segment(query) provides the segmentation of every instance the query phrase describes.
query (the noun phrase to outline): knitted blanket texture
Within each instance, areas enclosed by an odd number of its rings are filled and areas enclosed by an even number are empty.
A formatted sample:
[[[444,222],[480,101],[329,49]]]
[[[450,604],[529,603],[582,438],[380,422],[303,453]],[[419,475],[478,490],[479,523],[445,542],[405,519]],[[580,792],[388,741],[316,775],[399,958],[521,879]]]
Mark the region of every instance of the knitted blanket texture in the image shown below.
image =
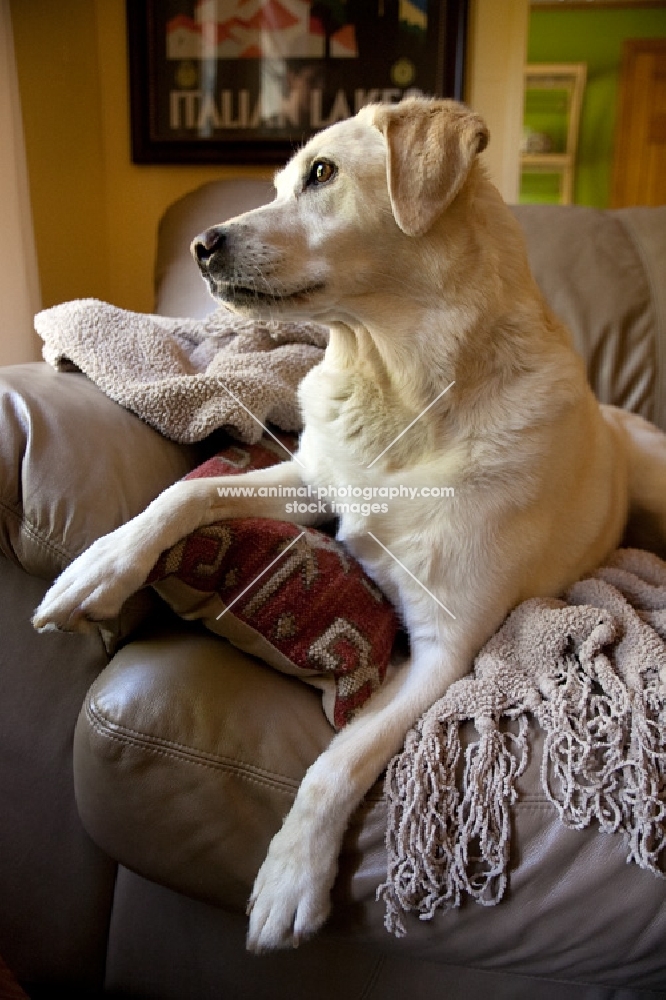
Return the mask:
[[[660,876],[666,867],[666,563],[644,550],[618,550],[604,567],[572,586],[563,599],[531,599],[518,606],[477,656],[473,673],[455,683],[408,734],[403,752],[392,760],[384,784],[390,810],[387,833],[388,877],[377,893],[386,903],[386,928],[399,936],[406,932],[402,914],[409,911],[429,920],[439,908],[457,907],[466,896],[488,906],[500,901],[507,887],[512,807],[518,797],[517,780],[527,767],[529,719],[533,718],[545,734],[540,776],[544,792],[565,825],[580,830],[595,820],[604,832],[619,832],[625,837],[628,859]],[[477,735],[463,752],[460,728],[471,720]]]
[[[109,396],[169,438],[182,443],[196,443],[221,427],[246,443],[256,443],[264,433],[262,425],[270,421],[286,432],[300,430],[301,420],[296,391],[304,375],[322,359],[328,335],[323,327],[308,323],[276,324],[245,321],[222,307],[200,321],[130,312],[92,298],[67,302],[43,311],[35,316],[35,329],[43,340],[43,358],[59,370],[81,370]]]
[[[399,935],[405,932],[402,914],[412,912],[427,920],[440,908],[457,907],[466,896],[487,905],[500,901],[507,887],[512,807],[518,798],[517,782],[528,764],[530,720],[545,733],[540,775],[544,792],[567,826],[580,829],[595,821],[603,831],[623,834],[629,860],[660,875],[666,866],[666,564],[647,552],[620,549],[605,566],[570,588],[563,600],[531,599],[517,607],[477,656],[473,673],[454,684],[407,736],[403,752],[392,760],[386,775],[388,875],[377,894],[386,902],[386,928]],[[323,357],[327,331],[313,324],[264,325],[242,320],[221,308],[203,320],[176,319],[132,313],[93,299],[66,303],[39,313],[34,325],[44,341],[44,358],[59,369],[80,369],[111,397],[171,439],[186,443],[199,441],[221,426],[248,444],[260,440],[266,420],[287,431],[301,428],[296,391],[301,378]],[[460,730],[471,722],[477,734],[464,750]]]

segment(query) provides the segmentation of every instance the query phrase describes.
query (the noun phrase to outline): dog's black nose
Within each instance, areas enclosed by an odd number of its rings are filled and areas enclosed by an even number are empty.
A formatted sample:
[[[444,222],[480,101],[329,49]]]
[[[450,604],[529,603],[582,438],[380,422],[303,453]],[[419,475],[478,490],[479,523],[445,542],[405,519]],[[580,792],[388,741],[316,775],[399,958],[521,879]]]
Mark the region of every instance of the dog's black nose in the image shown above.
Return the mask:
[[[225,235],[222,229],[215,227],[211,227],[193,240],[192,248],[194,255],[199,263],[205,263],[209,260],[211,256],[222,248],[225,242]]]

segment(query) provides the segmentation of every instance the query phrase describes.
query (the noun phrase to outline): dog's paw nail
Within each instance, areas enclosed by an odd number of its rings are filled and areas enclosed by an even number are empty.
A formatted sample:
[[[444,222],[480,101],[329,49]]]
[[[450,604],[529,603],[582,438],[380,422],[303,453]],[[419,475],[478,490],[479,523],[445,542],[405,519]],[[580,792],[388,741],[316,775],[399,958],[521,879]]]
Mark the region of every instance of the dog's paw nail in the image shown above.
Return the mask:
[[[60,632],[61,630],[59,626],[55,623],[50,621],[42,621],[34,617],[31,622],[31,623],[37,632],[44,633]]]

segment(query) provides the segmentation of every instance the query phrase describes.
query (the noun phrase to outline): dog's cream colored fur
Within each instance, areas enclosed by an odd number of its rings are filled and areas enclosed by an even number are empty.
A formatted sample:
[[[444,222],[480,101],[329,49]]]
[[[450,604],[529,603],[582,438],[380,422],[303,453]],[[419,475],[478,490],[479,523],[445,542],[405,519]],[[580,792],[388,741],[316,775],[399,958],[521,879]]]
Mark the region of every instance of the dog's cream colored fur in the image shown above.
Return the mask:
[[[529,272],[520,229],[476,160],[488,137],[480,118],[453,102],[406,101],[397,106],[373,106],[314,137],[277,177],[275,202],[206,232],[193,247],[214,295],[242,314],[273,319],[312,318],[331,325],[330,343],[322,363],[305,378],[300,391],[305,426],[295,460],[242,477],[244,485],[450,486],[455,498],[392,500],[388,514],[344,514],[338,535],[397,606],[410,635],[410,657],[311,767],[256,879],[250,903],[249,948],[286,946],[315,931],[326,919],[340,844],[350,815],[423,711],[471,666],[473,656],[517,603],[530,596],[555,594],[600,562],[621,540],[630,498],[666,539],[666,438],[639,418],[597,405],[566,331],[546,306]],[[97,542],[61,575],[34,616],[36,627],[80,628],[115,614],[131,592],[142,584],[160,552],[203,523],[250,513],[248,502],[218,497],[214,480],[196,480],[173,485],[134,520]],[[251,514],[285,518],[284,500],[253,500]]]

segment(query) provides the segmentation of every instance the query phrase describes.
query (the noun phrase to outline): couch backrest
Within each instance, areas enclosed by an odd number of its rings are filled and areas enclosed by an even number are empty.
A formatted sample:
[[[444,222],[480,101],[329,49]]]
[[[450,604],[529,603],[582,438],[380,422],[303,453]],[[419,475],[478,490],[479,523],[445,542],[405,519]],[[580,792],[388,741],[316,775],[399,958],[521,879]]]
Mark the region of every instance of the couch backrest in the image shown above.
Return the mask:
[[[552,308],[571,329],[576,347],[586,360],[590,382],[599,399],[638,412],[666,430],[666,207],[606,211],[583,207],[525,205],[512,208],[525,232],[529,258],[536,280]],[[184,196],[167,209],[160,223],[155,273],[156,312],[165,315],[201,318],[215,308],[188,250],[192,238],[207,227],[264,204],[273,198],[273,187],[267,180],[243,179],[211,182]]]
[[[666,207],[601,210],[586,207],[525,205],[512,208],[525,231],[530,266],[547,301],[572,332],[575,344],[586,361],[589,380],[599,399],[639,413],[666,429]]]
[[[159,223],[155,269],[155,310],[158,314],[177,317],[201,318],[214,310],[215,304],[200,276],[189,249],[192,239],[207,228],[269,202],[275,196],[272,182],[256,179],[237,179],[210,182],[185,195],[168,207]]]

